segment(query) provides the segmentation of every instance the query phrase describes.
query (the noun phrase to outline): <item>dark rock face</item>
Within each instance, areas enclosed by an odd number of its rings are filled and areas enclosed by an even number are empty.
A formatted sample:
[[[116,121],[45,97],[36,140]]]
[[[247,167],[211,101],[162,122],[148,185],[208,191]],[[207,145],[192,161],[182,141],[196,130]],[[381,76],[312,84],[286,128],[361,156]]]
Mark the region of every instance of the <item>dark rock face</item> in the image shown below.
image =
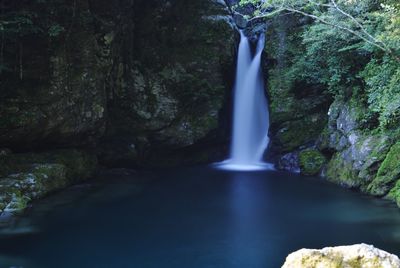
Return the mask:
[[[42,19],[34,22],[41,31],[48,30],[45,34],[33,33],[6,43],[6,60],[10,66],[10,71],[1,72],[0,119],[0,145],[18,151],[56,147],[95,146],[100,138],[106,134],[98,151],[103,161],[110,163],[118,162],[120,157],[132,163],[146,162],[147,158],[193,145],[202,140],[215,141],[226,134],[223,129],[219,128],[222,118],[220,114],[231,86],[227,81],[233,80],[236,31],[229,10],[224,1],[185,1],[181,0],[167,1],[134,1],[130,0],[106,1],[77,0],[72,4],[67,1],[46,5],[34,1],[30,4],[15,5],[14,9],[41,15]],[[50,32],[49,26],[58,29],[57,33]],[[21,46],[21,52],[12,50],[16,46]]]
[[[0,148],[0,158],[0,213],[16,211],[24,208],[29,201],[91,176],[97,165],[97,156],[93,153],[84,153],[89,149],[98,155],[102,164],[110,166],[159,166],[209,161],[221,154],[228,131],[225,115],[226,96],[232,88],[237,40],[237,30],[226,2],[219,0],[170,0],[122,0],[114,1],[96,0],[53,1],[52,2],[34,1],[15,2],[1,13],[29,14],[34,19],[22,36],[7,35],[0,59]],[[67,148],[66,151],[53,151],[60,148]]]
[[[59,35],[32,33],[15,40],[9,40],[5,44],[5,57],[7,70],[1,73],[0,112],[0,145],[23,151],[31,148],[51,144],[66,146],[79,145],[90,142],[97,137],[101,136],[104,131],[105,122],[106,100],[104,80],[105,74],[98,54],[99,52],[93,25],[90,20],[83,19],[88,16],[88,3],[84,0],[76,1],[76,6],[72,8],[64,3],[57,7],[23,3],[18,9],[27,8],[33,14],[40,14],[43,21],[35,22],[40,32],[47,27],[47,20],[54,19],[50,22],[64,30]],[[74,16],[73,23],[69,20]]]
[[[190,147],[204,140],[216,141],[221,134],[218,130],[220,121],[220,114],[231,86],[227,81],[231,81],[234,68],[236,36],[236,30],[228,9],[223,1],[188,1],[178,0],[165,2],[154,1],[136,1],[132,10],[124,15],[123,22],[109,35],[113,37],[113,49],[118,51],[113,60],[112,84],[110,84],[108,109],[109,113],[108,130],[100,152],[101,160],[106,164],[113,162],[137,163],[147,165],[167,157],[170,164],[182,162],[184,159],[172,161],[182,148]],[[203,159],[207,162],[207,156]]]
[[[296,36],[299,32],[295,29],[300,26],[297,18],[289,16],[275,18],[268,27],[266,42],[266,58],[264,71],[267,75],[270,106],[270,116],[271,124],[270,131],[271,143],[270,152],[278,158],[283,157],[278,162],[282,163],[287,161],[290,153],[303,150],[315,144],[327,121],[327,116],[330,100],[329,96],[325,94],[323,89],[316,85],[307,84],[302,81],[294,81],[288,77],[288,73],[290,73],[291,59],[296,53],[302,53],[302,46],[292,44],[290,40],[296,40]]]
[[[292,153],[283,154],[285,155],[281,156],[278,163],[278,167],[279,169],[289,171],[289,172],[300,173],[300,168],[299,157],[298,152],[290,152]]]

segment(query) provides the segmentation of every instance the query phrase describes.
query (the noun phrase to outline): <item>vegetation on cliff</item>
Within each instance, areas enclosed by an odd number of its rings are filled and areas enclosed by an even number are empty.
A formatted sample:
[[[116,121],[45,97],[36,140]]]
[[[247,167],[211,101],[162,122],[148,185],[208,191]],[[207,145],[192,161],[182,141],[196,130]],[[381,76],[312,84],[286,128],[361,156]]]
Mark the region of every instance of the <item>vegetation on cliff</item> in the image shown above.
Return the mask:
[[[298,42],[304,49],[303,53],[298,53],[292,61],[292,65],[289,71],[292,79],[325,86],[334,97],[347,97],[353,94],[357,95],[368,104],[370,113],[365,116],[372,121],[378,116],[380,126],[387,129],[398,125],[400,118],[400,82],[400,4],[393,0],[368,1],[326,0],[313,1],[309,0],[296,1],[286,0],[271,0],[267,1],[249,0],[241,0],[240,5],[252,4],[257,7],[253,15],[247,17],[251,20],[274,18],[274,16],[285,16],[292,15],[303,21],[302,25],[297,29],[300,33]]]
[[[268,89],[271,100],[271,114],[273,143],[272,150],[287,159],[299,159],[298,164],[303,173],[307,173],[307,169],[299,157],[304,149],[317,147],[328,160],[326,168],[321,170],[321,174],[334,182],[350,188],[358,188],[364,192],[378,196],[385,196],[390,192],[388,197],[397,200],[398,192],[395,184],[400,178],[398,172],[398,164],[393,161],[399,138],[400,110],[400,7],[399,1],[387,0],[350,1],[346,0],[270,0],[266,1],[250,0],[243,0],[233,8],[238,12],[246,13],[245,17],[251,27],[258,23],[267,23],[269,44],[266,48],[267,56]],[[311,116],[320,120],[307,120]],[[295,158],[288,156],[295,153]]]

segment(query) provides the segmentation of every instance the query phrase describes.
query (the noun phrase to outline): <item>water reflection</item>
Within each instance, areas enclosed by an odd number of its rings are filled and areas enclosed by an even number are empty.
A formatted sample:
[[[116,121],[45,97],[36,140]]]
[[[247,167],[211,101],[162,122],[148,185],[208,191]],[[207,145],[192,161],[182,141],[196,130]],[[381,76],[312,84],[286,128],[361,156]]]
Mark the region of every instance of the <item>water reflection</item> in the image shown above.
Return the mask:
[[[268,193],[262,183],[254,172],[248,173],[241,172],[237,173],[230,173],[230,207],[231,217],[230,226],[231,242],[232,255],[239,267],[267,267],[268,261],[266,250],[271,250],[269,247],[268,237],[265,237],[259,230],[269,228],[268,221],[265,217],[269,204],[268,197]]]

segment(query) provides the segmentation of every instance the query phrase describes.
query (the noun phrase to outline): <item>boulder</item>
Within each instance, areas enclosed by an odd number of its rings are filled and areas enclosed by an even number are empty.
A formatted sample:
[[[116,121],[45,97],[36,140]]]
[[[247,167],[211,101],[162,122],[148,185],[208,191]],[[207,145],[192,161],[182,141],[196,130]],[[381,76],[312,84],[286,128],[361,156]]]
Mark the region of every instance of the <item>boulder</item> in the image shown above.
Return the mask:
[[[288,153],[279,158],[278,167],[279,169],[297,173],[300,173],[300,169],[299,158],[298,152],[291,152],[293,153]]]
[[[400,261],[398,257],[382,250],[378,249],[371,245],[361,244],[356,245],[332,247],[328,247],[320,250],[310,249],[302,249],[291,254],[287,258],[282,268],[356,268],[396,268],[400,267]]]
[[[315,149],[307,149],[300,152],[299,155],[300,170],[302,174],[311,176],[314,175],[318,175],[321,171],[323,167],[326,162],[326,158],[325,157],[322,153]]]

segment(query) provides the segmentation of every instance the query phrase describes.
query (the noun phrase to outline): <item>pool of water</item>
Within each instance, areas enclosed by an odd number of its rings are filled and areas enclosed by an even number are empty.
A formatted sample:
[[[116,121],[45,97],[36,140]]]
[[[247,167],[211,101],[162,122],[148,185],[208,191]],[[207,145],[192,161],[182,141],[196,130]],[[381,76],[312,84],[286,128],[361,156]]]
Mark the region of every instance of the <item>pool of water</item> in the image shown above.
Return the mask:
[[[12,227],[0,229],[0,267],[69,268],[136,267],[163,268],[176,267],[273,268],[280,267],[289,253],[304,247],[311,248],[359,243],[371,244],[395,254],[400,254],[400,210],[390,203],[343,189],[317,178],[308,178],[297,175],[274,171],[240,172],[217,170],[208,166],[141,173],[107,172],[100,180],[74,187],[38,202],[23,216],[17,219]]]

